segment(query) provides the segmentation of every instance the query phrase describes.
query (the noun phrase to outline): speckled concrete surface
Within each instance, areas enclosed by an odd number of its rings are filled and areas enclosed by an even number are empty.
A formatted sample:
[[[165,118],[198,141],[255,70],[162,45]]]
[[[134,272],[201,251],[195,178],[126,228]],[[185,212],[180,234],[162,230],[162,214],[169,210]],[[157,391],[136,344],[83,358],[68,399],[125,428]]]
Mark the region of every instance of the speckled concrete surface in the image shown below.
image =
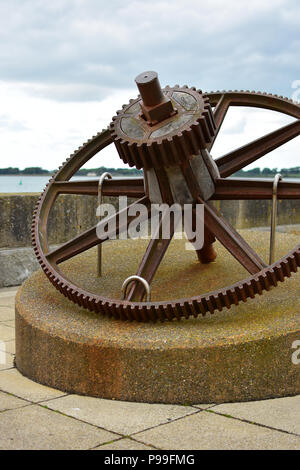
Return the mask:
[[[300,338],[299,312],[300,308],[299,274],[262,296],[230,309],[202,318],[153,324],[128,323],[105,318],[87,311],[71,303],[55,290],[43,273],[37,272],[18,291],[16,302],[16,361],[18,369],[26,376],[39,382],[67,392],[113,399],[154,403],[215,403],[250,400],[296,394],[300,392],[300,369],[291,362],[293,342]],[[242,267],[218,245],[218,259],[208,267],[197,263],[193,252],[184,250],[185,240],[174,240],[156,276],[153,286],[153,299],[173,298],[193,295],[227,285],[246,276]],[[95,249],[64,263],[63,271],[75,281],[92,290],[116,297],[123,280],[135,271],[147,241],[115,241],[106,245],[104,252],[104,277],[95,280]],[[263,232],[243,231],[243,235],[265,259],[268,248],[268,235]],[[277,244],[278,256],[285,253],[299,242],[296,234],[278,234]],[[128,252],[133,243],[135,248],[131,258]]]
[[[189,449],[189,451],[199,449],[300,449],[300,416],[298,411],[300,396],[268,400],[220,405],[202,405],[196,404],[189,407],[132,403],[73,395],[55,396],[56,390],[47,389],[43,386],[31,381],[33,394],[28,386],[29,380],[16,371],[12,363],[14,351],[14,341],[3,341],[0,336],[0,351],[6,350],[9,361],[5,360],[3,364],[5,370],[0,370],[0,436],[6,436],[0,442],[0,449],[95,449],[103,452],[102,459],[112,450],[146,450],[152,453],[157,449]],[[3,301],[2,293],[7,291],[12,302],[15,297],[15,291],[0,289],[0,308]],[[114,432],[109,421],[109,415],[114,417]],[[14,308],[5,307],[12,313]],[[14,372],[7,375],[8,368]],[[4,382],[6,391],[2,390]],[[82,441],[82,433],[86,435]],[[123,434],[124,430],[130,434]]]

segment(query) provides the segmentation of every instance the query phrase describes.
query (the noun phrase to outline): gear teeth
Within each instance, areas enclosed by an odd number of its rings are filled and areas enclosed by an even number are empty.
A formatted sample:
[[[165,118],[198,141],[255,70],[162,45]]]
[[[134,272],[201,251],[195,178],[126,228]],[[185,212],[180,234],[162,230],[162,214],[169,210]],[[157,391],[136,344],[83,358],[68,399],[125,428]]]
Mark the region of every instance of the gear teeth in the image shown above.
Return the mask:
[[[254,298],[255,296],[255,294],[253,288],[251,284],[251,282],[246,282],[244,287],[246,292],[247,297]]]
[[[181,321],[181,310],[180,305],[179,303],[175,303],[174,305],[173,303],[173,310],[175,317],[178,321]]]
[[[259,276],[259,282],[266,291],[269,291],[271,287],[270,284],[270,283],[266,274],[267,273],[264,273]]]
[[[282,261],[282,268],[284,276],[285,277],[291,277],[291,272],[288,261],[286,259],[283,263]]]
[[[188,124],[176,133],[156,140],[152,139],[144,142],[130,141],[124,138],[120,139],[118,128],[118,124],[119,120],[124,113],[124,107],[122,111],[118,111],[116,116],[114,116],[109,128],[111,137],[122,160],[130,166],[134,166],[138,169],[142,168],[147,169],[154,167],[168,166],[176,164],[180,164],[187,160],[204,148],[212,141],[216,130],[216,126],[208,97],[203,97],[204,108],[201,116],[192,125]],[[189,90],[188,85],[180,86],[176,85],[172,88],[167,88],[168,91],[177,90]],[[174,140],[178,146],[178,150],[174,144]],[[195,93],[195,87],[191,90]],[[201,90],[198,90],[198,94],[201,94]],[[136,103],[136,100],[131,101]]]
[[[274,268],[275,274],[276,272],[276,277],[278,281],[282,282],[284,281],[284,277],[283,270],[281,266],[276,265]]]
[[[192,316],[196,318],[196,316],[192,306],[192,303],[188,301],[185,301],[183,305],[183,310],[186,310],[187,314],[188,312],[188,317],[192,317]],[[168,317],[165,315],[166,320],[168,320]],[[165,312],[164,310],[164,314]]]
[[[262,295],[263,291],[263,287],[259,281],[259,279],[257,278],[255,278],[256,286],[257,293],[260,295]]]
[[[239,301],[238,296],[235,290],[235,288],[234,290],[233,288],[229,290],[229,296],[233,304],[238,305]]]
[[[229,309],[233,303],[237,305],[240,301],[246,302],[248,297],[254,298],[256,294],[262,294],[264,290],[269,290],[297,271],[300,266],[300,246],[280,260],[254,276],[225,289],[189,300],[165,304],[124,303],[113,301],[109,302],[102,297],[80,290],[78,291],[58,274],[53,266],[49,264],[40,244],[38,227],[41,209],[47,192],[51,190],[52,183],[56,180],[60,170],[49,180],[44,191],[38,198],[33,214],[31,230],[33,249],[39,263],[46,276],[56,289],[73,302],[89,310],[120,320],[144,322],[160,320],[162,322],[166,320],[171,321],[175,319],[203,316],[208,312],[212,314],[217,310],[221,310],[225,307]],[[199,126],[199,122],[195,122],[178,134],[178,144],[183,153],[194,151],[195,147],[207,137],[206,133],[211,132],[211,127],[206,122],[206,127]],[[165,140],[158,140],[154,146],[154,156],[160,155],[164,165],[167,160],[171,165],[178,156],[173,148],[174,144],[173,139],[169,138]],[[132,154],[138,155],[137,163],[145,168],[145,163],[151,166],[151,156],[148,148],[137,145],[135,149],[132,145],[130,152],[133,164],[135,161]],[[98,141],[109,128],[105,128],[67,158],[65,163],[61,164],[60,169],[64,169],[70,160],[77,157],[78,152],[90,151],[91,145],[96,145]],[[294,104],[293,100],[261,92],[257,92],[256,94],[280,99],[299,106],[299,102]],[[116,145],[120,145],[121,139],[116,137]],[[218,91],[210,93],[217,95],[222,92]]]
[[[244,302],[248,301],[247,300],[247,294],[245,286],[240,286],[240,292],[241,300]]]
[[[268,279],[270,283],[270,285],[271,285],[275,287],[276,287],[278,283],[277,280],[276,275],[273,269],[271,267],[267,272]]]
[[[202,301],[205,311],[205,315],[208,311],[212,314],[214,313],[214,309],[210,301],[209,297],[204,297]]]
[[[249,279],[247,279],[247,280],[243,286],[248,297],[253,298],[251,299],[255,298],[256,294],[258,294],[257,285],[257,280],[256,280],[253,278]]]
[[[287,260],[289,264],[290,268],[291,271],[295,273],[297,272],[297,265],[296,261],[294,257],[290,255],[290,256],[287,257]]]
[[[157,317],[160,322],[164,322],[166,318],[165,319],[164,309],[160,305],[155,307]]]

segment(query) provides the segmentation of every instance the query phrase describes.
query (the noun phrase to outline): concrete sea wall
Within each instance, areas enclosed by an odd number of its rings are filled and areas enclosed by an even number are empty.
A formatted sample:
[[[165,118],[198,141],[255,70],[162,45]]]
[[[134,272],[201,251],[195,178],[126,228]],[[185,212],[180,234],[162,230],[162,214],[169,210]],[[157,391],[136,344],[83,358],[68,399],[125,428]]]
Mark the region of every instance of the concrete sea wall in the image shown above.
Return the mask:
[[[30,274],[38,268],[31,246],[31,228],[32,216],[39,194],[19,193],[17,194],[0,194],[0,287],[15,285],[21,284]],[[97,222],[96,215],[97,198],[91,196],[61,195],[57,200],[50,214],[49,227],[49,235],[50,243],[54,245],[65,242],[81,232],[88,229]],[[226,219],[237,229],[270,225],[271,211],[271,201],[218,201],[214,204],[223,214]],[[278,225],[300,224],[300,201],[287,200],[278,202]],[[118,202],[117,198],[103,198],[103,202],[110,202],[117,206]]]

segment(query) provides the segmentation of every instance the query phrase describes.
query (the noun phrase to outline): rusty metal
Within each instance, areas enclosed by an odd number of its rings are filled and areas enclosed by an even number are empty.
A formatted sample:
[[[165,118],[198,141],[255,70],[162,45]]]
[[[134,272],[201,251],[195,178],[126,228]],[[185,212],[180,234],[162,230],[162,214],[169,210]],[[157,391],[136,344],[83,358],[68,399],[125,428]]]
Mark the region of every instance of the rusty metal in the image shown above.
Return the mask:
[[[110,181],[108,185],[104,179],[102,186],[102,195],[115,197],[120,196],[126,196],[140,198],[144,196],[145,192],[145,185],[144,178],[132,178],[128,179],[122,178],[115,178]],[[99,179],[95,180],[83,181],[53,181],[54,189],[57,194],[76,194],[98,196]]]
[[[140,106],[142,111],[142,118],[146,120],[147,124],[153,126],[177,113],[173,106],[171,99],[163,93],[159,82],[157,72],[149,71],[141,74],[136,77],[135,81],[140,92],[141,98]]]
[[[126,163],[139,169],[160,168],[184,162],[203,149],[212,141],[215,133],[215,125],[209,99],[203,96],[202,91],[185,86],[181,87],[177,85],[172,88],[168,86],[162,90],[164,97],[172,102],[173,108],[177,110],[177,114],[164,119],[154,125],[149,125],[140,113],[140,108],[142,101],[141,97],[131,101],[121,110],[117,111],[110,126],[112,137],[122,160]]]
[[[92,311],[123,320],[153,321],[203,315],[227,308],[269,290],[297,270],[300,265],[300,244],[278,261],[268,266],[215,209],[211,201],[219,199],[273,199],[273,182],[264,180],[247,180],[227,177],[300,134],[300,105],[286,98],[261,93],[238,91],[201,93],[192,88],[176,87],[168,87],[163,90],[170,98],[175,91],[185,91],[203,101],[203,117],[200,122],[205,121],[210,133],[209,138],[200,142],[194,139],[195,135],[190,132],[192,125],[183,126],[160,141],[148,138],[153,130],[162,123],[151,126],[143,119],[143,125],[150,129],[146,137],[138,146],[136,139],[122,139],[115,132],[125,111],[138,104],[136,113],[140,113],[140,98],[133,100],[118,113],[113,126],[95,136],[71,155],[49,182],[38,202],[34,214],[32,233],[34,250],[45,273],[54,286],[64,295],[74,302]],[[205,205],[205,243],[203,255],[207,253],[214,259],[215,253],[211,251],[213,240],[218,239],[225,247],[249,272],[250,276],[230,286],[198,296],[162,302],[154,301],[147,303],[141,302],[146,291],[137,283],[133,283],[124,300],[108,299],[85,290],[66,279],[59,268],[59,263],[105,241],[98,239],[95,226],[56,249],[49,250],[47,228],[49,212],[59,194],[68,193],[97,195],[97,180],[90,182],[70,182],[71,177],[92,157],[112,142],[116,144],[122,158],[130,164],[144,169],[146,179],[124,180],[106,180],[103,184],[103,195],[125,195],[141,199],[136,202],[147,205],[150,217],[150,195],[157,194],[148,188],[156,180],[160,195],[164,202],[172,203],[177,195],[172,182],[173,173],[168,170],[173,167],[187,187],[192,201]],[[276,110],[297,119],[293,123],[213,161],[209,152],[230,106],[248,106]],[[150,284],[162,260],[170,240],[161,245],[159,238],[151,240],[136,275],[144,278]],[[278,199],[300,199],[300,183],[283,181],[278,188]],[[211,178],[209,186],[204,192],[195,168],[200,164],[209,171]],[[118,234],[127,230],[120,213],[115,216]],[[192,165],[193,153],[198,153],[197,165]],[[165,123],[179,117],[166,118]],[[148,153],[141,151],[145,143]],[[209,112],[210,106],[214,107],[214,113]],[[134,218],[128,217],[128,225]],[[177,110],[180,115],[180,103]],[[185,134],[191,138],[181,137]]]
[[[278,189],[278,185],[282,178],[281,174],[277,173],[274,178],[272,196],[272,207],[271,220],[270,241],[269,260],[269,264],[272,264],[274,262],[275,244],[276,231],[277,219],[277,207]]]
[[[146,279],[140,276],[136,275],[132,275],[127,278],[123,283],[122,288],[122,300],[125,300],[127,291],[128,285],[134,281],[136,282],[140,282],[143,286],[146,291],[146,301],[149,302],[151,301],[151,289],[149,284]]]

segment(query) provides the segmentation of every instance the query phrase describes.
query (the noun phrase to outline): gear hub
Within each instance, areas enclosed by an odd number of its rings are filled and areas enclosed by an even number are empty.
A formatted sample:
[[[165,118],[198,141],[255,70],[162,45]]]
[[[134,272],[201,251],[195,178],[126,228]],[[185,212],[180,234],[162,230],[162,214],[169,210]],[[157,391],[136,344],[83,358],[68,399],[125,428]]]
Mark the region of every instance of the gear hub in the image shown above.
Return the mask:
[[[110,130],[121,159],[126,163],[139,169],[143,169],[166,167],[183,162],[190,159],[212,142],[216,129],[212,111],[208,98],[203,96],[202,91],[195,88],[181,87],[177,85],[161,89],[156,72],[145,72],[137,76],[135,80],[140,92],[138,98],[130,101],[128,105],[123,106],[122,110],[118,111],[110,126]]]

